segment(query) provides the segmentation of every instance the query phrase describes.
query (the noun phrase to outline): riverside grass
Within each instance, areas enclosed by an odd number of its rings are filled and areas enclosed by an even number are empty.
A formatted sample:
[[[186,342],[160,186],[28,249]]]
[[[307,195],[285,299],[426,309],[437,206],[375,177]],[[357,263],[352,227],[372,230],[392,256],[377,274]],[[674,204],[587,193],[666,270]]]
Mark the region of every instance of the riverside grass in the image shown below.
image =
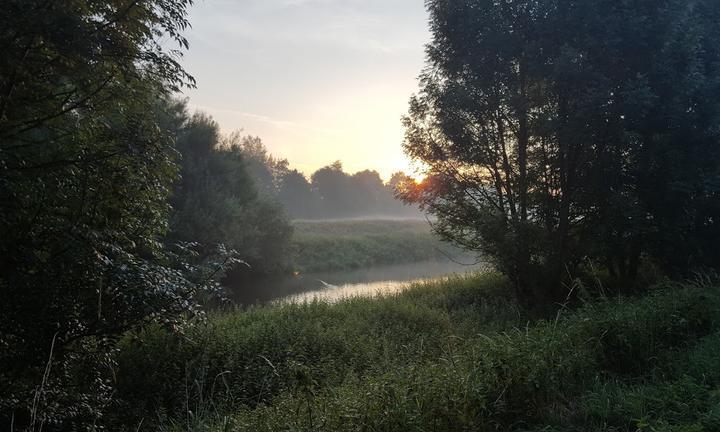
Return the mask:
[[[525,314],[508,294],[508,283],[500,274],[486,274],[418,284],[401,293],[377,298],[353,298],[334,304],[315,302],[299,305],[266,306],[216,313],[181,338],[154,327],[121,343],[117,382],[128,427],[179,431],[410,431],[505,430],[530,431],[720,431],[720,290],[713,284],[661,284],[642,297],[599,300],[571,309],[566,307],[544,317]]]
[[[310,272],[364,268],[380,265],[397,264],[442,259],[446,259],[447,255],[458,256],[462,253],[456,248],[440,241],[434,237],[426,220],[331,220],[329,221],[293,221],[294,233],[293,241],[295,264],[299,271]]]

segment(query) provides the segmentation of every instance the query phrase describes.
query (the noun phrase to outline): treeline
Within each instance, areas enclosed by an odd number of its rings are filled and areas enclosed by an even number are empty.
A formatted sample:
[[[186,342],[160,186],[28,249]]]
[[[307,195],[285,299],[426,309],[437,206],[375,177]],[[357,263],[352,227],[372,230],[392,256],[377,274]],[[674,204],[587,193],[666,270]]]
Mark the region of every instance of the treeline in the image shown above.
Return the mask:
[[[251,136],[243,136],[237,131],[224,138],[223,147],[238,147],[244,155],[249,172],[254,179],[261,194],[279,202],[292,219],[321,219],[379,217],[402,218],[418,218],[422,215],[416,206],[405,204],[394,197],[399,184],[413,180],[403,172],[395,172],[386,184],[375,170],[366,170],[351,174],[344,171],[341,161],[337,161],[314,172],[309,179],[302,173],[290,167],[286,159],[278,159],[269,154],[260,138]]]

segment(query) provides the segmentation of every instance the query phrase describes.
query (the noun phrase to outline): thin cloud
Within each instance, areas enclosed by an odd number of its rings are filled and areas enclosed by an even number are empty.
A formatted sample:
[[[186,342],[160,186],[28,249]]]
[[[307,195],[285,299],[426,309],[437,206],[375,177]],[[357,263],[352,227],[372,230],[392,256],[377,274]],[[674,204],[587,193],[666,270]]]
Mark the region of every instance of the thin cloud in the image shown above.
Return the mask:
[[[376,12],[377,6],[366,2],[327,0],[293,0],[271,1],[265,0],[236,3],[217,3],[210,6],[209,2],[198,6],[197,12],[213,23],[207,30],[213,33],[210,39],[232,41],[234,45],[244,45],[282,47],[294,46],[335,47],[358,51],[394,54],[403,51],[415,51],[423,48],[417,42],[418,27],[404,26],[399,23],[395,15],[388,12],[395,10],[396,6],[387,6],[384,14]],[[424,24],[418,28],[424,29]]]
[[[297,122],[272,118],[268,116],[247,112],[236,110],[219,108],[189,104],[190,107],[195,110],[211,113],[224,113],[253,120],[271,125],[279,129],[284,130],[292,129],[296,130],[300,130],[328,135],[337,135],[341,133],[338,131],[326,128],[320,128]]]

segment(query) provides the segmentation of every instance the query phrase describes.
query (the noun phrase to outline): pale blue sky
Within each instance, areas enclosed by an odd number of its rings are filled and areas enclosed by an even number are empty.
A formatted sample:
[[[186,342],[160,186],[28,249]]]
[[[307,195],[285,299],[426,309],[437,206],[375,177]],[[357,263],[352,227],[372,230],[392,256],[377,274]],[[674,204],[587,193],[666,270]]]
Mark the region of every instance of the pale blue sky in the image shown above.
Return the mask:
[[[241,129],[246,133],[260,136],[274,155],[289,159],[291,165],[308,173],[339,158],[350,172],[367,168],[376,169],[386,178],[394,171],[409,168],[401,150],[403,131],[400,120],[407,110],[407,100],[417,89],[417,77],[423,65],[425,43],[429,41],[427,17],[422,0],[197,0],[190,13],[192,28],[187,34],[191,47],[182,63],[198,82],[198,89],[187,93],[192,107],[208,112],[219,122],[224,132]]]

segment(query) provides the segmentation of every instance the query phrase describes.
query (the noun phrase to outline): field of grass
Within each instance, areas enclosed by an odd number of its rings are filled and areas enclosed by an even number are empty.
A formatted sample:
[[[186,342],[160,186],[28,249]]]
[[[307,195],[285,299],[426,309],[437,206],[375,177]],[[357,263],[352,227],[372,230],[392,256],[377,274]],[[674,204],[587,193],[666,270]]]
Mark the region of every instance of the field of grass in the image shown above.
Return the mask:
[[[422,220],[339,220],[335,221],[297,221],[293,223],[295,230],[294,240],[295,263],[299,271],[308,272],[362,268],[373,266],[415,262],[446,258],[445,254],[449,252],[454,255],[459,255],[458,251],[451,246],[441,242],[433,236],[427,222]]]
[[[217,313],[182,336],[156,328],[122,341],[116,374],[118,395],[125,403],[112,411],[124,413],[119,421],[132,430],[215,431],[449,431],[472,430],[559,431],[720,431],[720,290],[712,284],[663,284],[642,297],[601,300],[547,314],[523,312],[508,294],[507,281],[497,274],[489,273],[433,283],[422,283],[396,295],[371,299],[355,298],[332,305],[318,302],[300,305],[267,306]]]

